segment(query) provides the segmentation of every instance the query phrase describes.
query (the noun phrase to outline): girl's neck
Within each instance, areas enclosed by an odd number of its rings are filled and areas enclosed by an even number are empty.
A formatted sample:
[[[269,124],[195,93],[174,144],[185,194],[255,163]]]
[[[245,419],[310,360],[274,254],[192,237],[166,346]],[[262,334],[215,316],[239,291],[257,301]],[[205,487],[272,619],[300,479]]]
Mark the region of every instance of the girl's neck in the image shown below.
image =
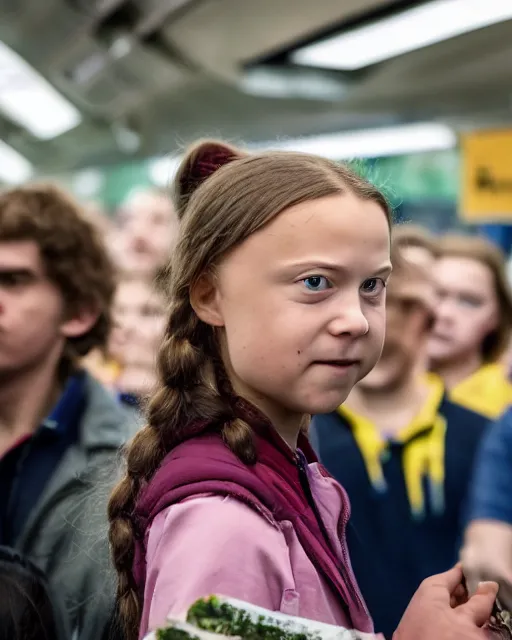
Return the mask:
[[[254,402],[252,403],[267,417],[278,434],[293,451],[297,450],[298,436],[310,417],[303,414],[294,414],[275,407],[258,405]]]
[[[447,389],[450,390],[469,377],[473,374],[481,367],[483,363],[481,355],[477,352],[451,361],[438,363],[434,363],[434,371],[442,378]]]
[[[291,412],[286,410],[265,398],[248,393],[244,389],[244,393],[240,393],[234,388],[235,393],[258,409],[268,420],[281,438],[294,452],[297,448],[298,438],[300,433],[309,422],[310,416]]]
[[[228,380],[233,393],[248,402],[258,409],[268,420],[272,425],[275,430],[288,446],[294,451],[297,449],[298,438],[301,431],[309,422],[310,416],[290,411],[268,397],[263,395],[247,385],[241,380],[236,375],[229,364],[229,358],[223,358]]]

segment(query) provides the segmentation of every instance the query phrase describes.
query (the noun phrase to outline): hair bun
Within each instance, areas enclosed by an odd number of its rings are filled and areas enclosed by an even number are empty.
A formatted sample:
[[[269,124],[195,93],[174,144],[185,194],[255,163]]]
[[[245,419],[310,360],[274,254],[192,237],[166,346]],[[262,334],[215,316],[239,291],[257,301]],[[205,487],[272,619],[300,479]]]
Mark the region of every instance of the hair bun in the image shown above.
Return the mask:
[[[188,150],[178,170],[175,181],[175,194],[179,217],[181,217],[191,195],[201,184],[221,167],[239,158],[246,157],[248,154],[235,147],[219,141],[211,140],[205,140],[197,143]]]

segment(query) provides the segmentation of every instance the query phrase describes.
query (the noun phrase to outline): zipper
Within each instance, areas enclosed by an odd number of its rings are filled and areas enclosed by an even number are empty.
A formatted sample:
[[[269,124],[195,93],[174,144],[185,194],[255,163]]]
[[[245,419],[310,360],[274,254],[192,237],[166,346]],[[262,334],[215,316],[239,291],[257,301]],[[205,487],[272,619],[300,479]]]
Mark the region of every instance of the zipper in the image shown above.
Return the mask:
[[[344,511],[342,521],[343,539],[345,540],[345,544],[341,544],[342,537],[340,535],[340,544],[342,551],[344,562],[344,567],[349,574],[350,582],[351,585],[357,584],[357,580],[352,568],[352,565],[348,554],[346,542],[346,532],[349,521],[349,516],[347,510]],[[366,604],[366,603],[362,598],[358,587],[354,588],[356,601],[365,613],[371,620],[372,617]],[[349,499],[345,489],[340,485],[347,503],[349,502]]]
[[[300,482],[307,499],[314,513],[323,536],[330,549],[331,545],[324,523],[318,510],[310,487],[306,466],[307,464],[300,452],[296,452],[295,456],[299,473]],[[352,571],[347,570],[350,566],[350,562],[345,544],[341,544],[344,564],[336,563],[336,567],[340,573],[350,595],[357,605],[362,610],[369,616],[369,612],[358,591],[354,586],[355,578]],[[345,512],[343,515],[343,526],[345,530],[349,518]],[[350,620],[352,617],[349,609],[348,614]],[[344,603],[347,608],[349,603]]]

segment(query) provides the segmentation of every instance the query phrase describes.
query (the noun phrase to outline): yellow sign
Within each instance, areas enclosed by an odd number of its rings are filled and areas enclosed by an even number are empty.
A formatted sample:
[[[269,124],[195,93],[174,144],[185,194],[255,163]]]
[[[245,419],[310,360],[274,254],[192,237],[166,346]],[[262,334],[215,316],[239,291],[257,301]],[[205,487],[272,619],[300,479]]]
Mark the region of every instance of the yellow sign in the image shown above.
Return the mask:
[[[461,140],[462,158],[462,183],[460,207],[460,216],[468,222],[496,222],[512,220],[512,130],[503,130],[499,131],[483,131],[464,135]]]

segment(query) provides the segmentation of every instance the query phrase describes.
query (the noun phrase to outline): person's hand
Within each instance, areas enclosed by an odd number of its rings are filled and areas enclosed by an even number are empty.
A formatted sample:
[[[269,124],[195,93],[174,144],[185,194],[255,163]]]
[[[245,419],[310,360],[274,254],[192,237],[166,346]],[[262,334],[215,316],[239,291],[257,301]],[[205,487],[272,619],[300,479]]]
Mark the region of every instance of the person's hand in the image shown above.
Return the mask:
[[[459,565],[447,572],[428,578],[422,583],[412,599],[394,635],[392,640],[483,640],[488,637],[482,627],[489,621],[499,586],[494,583],[481,583],[474,594],[469,598],[463,586],[463,573]]]
[[[470,525],[466,534],[465,544],[461,553],[461,559],[464,573],[466,577],[469,594],[473,594],[477,590],[478,584],[484,581],[492,581],[498,583],[499,587],[498,597],[501,605],[508,610],[512,610],[512,527],[505,523],[489,521],[476,521]]]

